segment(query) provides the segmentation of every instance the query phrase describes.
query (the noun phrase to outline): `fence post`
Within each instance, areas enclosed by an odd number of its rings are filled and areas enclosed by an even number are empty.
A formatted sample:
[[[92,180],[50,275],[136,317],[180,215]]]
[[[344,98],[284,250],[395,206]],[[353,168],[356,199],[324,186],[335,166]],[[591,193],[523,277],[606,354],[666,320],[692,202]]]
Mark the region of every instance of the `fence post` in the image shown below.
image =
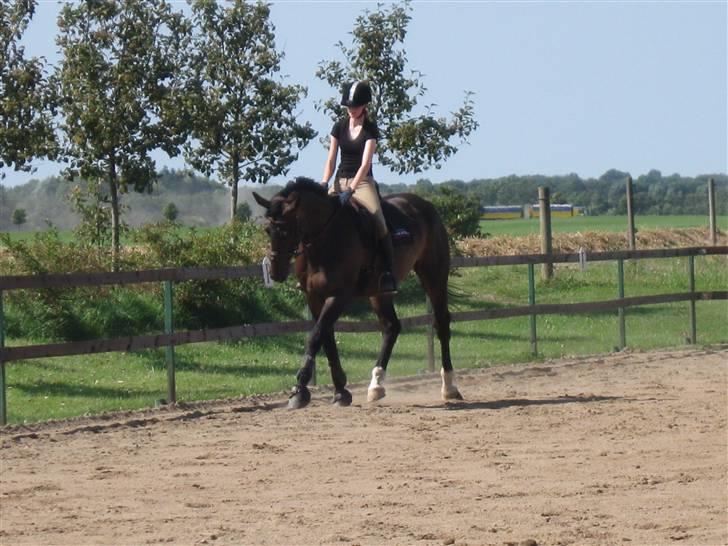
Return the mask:
[[[696,303],[695,299],[690,299],[690,342],[693,346],[697,343],[696,320]],[[695,290],[695,279],[694,256],[690,255],[688,260],[689,286],[689,292],[694,294]]]
[[[619,327],[619,350],[626,348],[626,335],[625,312],[625,307],[618,307]],[[625,294],[624,287],[624,259],[617,259],[618,267],[618,295],[620,299],[623,299]]]
[[[628,235],[629,249],[633,251],[636,247],[635,226],[634,220],[633,197],[632,177],[628,175],[626,187],[627,208],[628,222]]]
[[[714,179],[710,178],[708,182],[708,193],[709,215],[709,234],[710,244],[714,246],[717,244],[717,236],[716,213],[715,188]]]
[[[530,262],[528,266],[529,306],[535,306],[535,282],[534,265]],[[533,357],[538,354],[537,342],[536,319],[536,314],[530,314],[530,338],[531,350]]]
[[[7,413],[6,390],[6,381],[5,364],[0,354],[0,426],[3,426],[7,424]],[[3,298],[3,291],[0,289],[0,350],[4,349],[4,321]]]
[[[176,402],[175,360],[174,345],[166,345],[166,351],[167,379],[167,403],[171,404]],[[164,322],[165,334],[172,334],[174,329],[173,326],[173,313],[172,304],[173,298],[172,285],[172,281],[164,281],[164,305],[165,311]]]
[[[428,368],[428,372],[434,372],[435,370],[434,338],[433,317],[433,311],[432,304],[428,296],[426,296],[426,311],[429,316],[429,321],[427,327],[427,346]]]
[[[552,251],[552,234],[551,225],[550,202],[550,192],[548,187],[538,187],[539,201],[539,217],[540,227],[541,249],[541,254],[551,255]],[[553,263],[545,263],[542,267],[542,279],[547,280],[551,279],[553,275]]]

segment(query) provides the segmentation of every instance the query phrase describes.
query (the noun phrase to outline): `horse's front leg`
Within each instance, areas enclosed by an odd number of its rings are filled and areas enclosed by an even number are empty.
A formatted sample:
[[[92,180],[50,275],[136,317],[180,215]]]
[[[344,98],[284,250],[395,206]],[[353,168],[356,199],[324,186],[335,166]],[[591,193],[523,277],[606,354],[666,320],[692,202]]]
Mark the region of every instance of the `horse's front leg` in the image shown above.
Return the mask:
[[[311,379],[313,374],[316,356],[323,345],[326,344],[327,355],[331,358],[329,353],[332,353],[332,345],[338,362],[338,352],[335,347],[333,328],[349,298],[330,296],[324,302],[319,313],[314,327],[309,336],[303,364],[297,375],[297,384],[294,388],[289,399],[288,408],[293,409],[299,409],[305,407],[310,401],[310,393],[307,386]],[[311,305],[312,312],[316,318],[316,305]],[[346,379],[342,369],[343,380],[342,389]],[[339,386],[334,378],[337,393]]]
[[[343,408],[352,404],[352,395],[346,388],[347,378],[341,364],[333,330],[328,335],[324,336],[323,345],[328,360],[335,392],[332,403]]]
[[[393,348],[401,330],[401,324],[396,314],[391,295],[381,295],[370,298],[370,302],[379,319],[380,328],[382,332],[382,339],[379,357],[375,366],[372,372],[372,379],[368,391],[367,398],[369,402],[374,402],[385,397],[386,391],[384,385],[387,366],[391,356]]]

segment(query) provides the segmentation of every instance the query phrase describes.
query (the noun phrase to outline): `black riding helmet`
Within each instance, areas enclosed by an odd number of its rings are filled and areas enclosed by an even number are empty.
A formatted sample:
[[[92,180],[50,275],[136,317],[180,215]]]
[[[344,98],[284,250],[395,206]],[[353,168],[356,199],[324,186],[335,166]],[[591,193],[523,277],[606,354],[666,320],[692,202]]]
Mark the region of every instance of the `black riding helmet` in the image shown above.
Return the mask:
[[[356,107],[365,105],[371,102],[372,98],[371,88],[368,82],[364,81],[354,81],[343,86],[342,93],[341,105],[351,107]]]

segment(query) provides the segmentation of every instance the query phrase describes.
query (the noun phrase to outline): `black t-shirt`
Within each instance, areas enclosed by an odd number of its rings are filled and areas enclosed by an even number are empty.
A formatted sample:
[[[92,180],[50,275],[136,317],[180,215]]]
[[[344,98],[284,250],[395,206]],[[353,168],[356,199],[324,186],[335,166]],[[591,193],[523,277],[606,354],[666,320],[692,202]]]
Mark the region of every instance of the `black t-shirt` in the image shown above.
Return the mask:
[[[337,178],[351,178],[355,176],[361,166],[366,141],[370,139],[379,139],[379,131],[375,123],[365,118],[361,131],[355,139],[350,139],[348,128],[349,119],[341,119],[334,124],[330,134],[338,140],[339,146],[341,153],[341,160],[337,172]],[[371,165],[368,174],[373,177]]]

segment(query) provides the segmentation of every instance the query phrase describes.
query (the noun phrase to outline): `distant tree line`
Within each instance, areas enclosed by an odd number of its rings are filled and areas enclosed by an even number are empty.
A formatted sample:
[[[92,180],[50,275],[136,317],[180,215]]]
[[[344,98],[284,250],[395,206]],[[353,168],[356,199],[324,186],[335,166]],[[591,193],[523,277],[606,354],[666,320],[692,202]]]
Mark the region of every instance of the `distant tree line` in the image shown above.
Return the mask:
[[[467,182],[454,179],[437,184],[423,178],[413,185],[381,183],[380,188],[382,195],[403,192],[414,192],[432,201],[458,234],[476,235],[479,223],[478,208],[489,205],[522,205],[536,203],[539,186],[547,186],[551,189],[552,202],[585,206],[592,215],[624,214],[626,210],[626,173],[611,169],[601,177],[583,179],[574,174],[563,176],[512,176],[490,179],[477,179]],[[225,222],[228,214],[227,195],[223,186],[207,177],[189,171],[163,168],[151,194],[131,194],[126,201],[129,208],[126,217],[130,227],[166,220],[192,226],[218,226]],[[78,228],[83,209],[92,216],[85,233],[96,233],[100,224],[109,222],[109,207],[87,207],[89,202],[97,202],[86,193],[74,191],[76,184],[59,177],[51,177],[8,188],[0,185],[0,230],[19,229],[36,230],[45,228],[48,221],[60,229]],[[721,174],[686,177],[675,174],[664,177],[657,170],[636,178],[633,183],[636,214],[707,214],[707,185],[709,177],[714,179],[716,188],[717,214],[728,215],[728,176]],[[236,217],[243,220],[260,215],[259,207],[250,199],[250,188],[244,188],[236,212]],[[282,188],[272,185],[255,190],[269,197]],[[72,206],[71,201],[86,198]],[[94,241],[100,241],[99,234],[94,236]]]
[[[584,179],[575,174],[560,176],[533,175],[527,176],[514,175],[491,179],[477,179],[467,182],[455,179],[436,185],[426,179],[419,180],[414,187],[401,184],[383,186],[382,193],[392,193],[413,190],[423,195],[435,194],[445,188],[449,188],[462,194],[476,199],[480,206],[533,204],[537,202],[539,186],[550,187],[551,203],[567,203],[586,207],[590,215],[621,215],[627,212],[626,181],[629,174],[612,168],[597,179],[591,178]],[[688,214],[705,214],[708,208],[707,193],[708,179],[713,178],[715,183],[717,213],[723,215],[728,214],[728,178],[726,174],[703,175],[695,177],[687,177],[676,174],[665,176],[657,169],[633,179],[634,213],[655,215]]]

